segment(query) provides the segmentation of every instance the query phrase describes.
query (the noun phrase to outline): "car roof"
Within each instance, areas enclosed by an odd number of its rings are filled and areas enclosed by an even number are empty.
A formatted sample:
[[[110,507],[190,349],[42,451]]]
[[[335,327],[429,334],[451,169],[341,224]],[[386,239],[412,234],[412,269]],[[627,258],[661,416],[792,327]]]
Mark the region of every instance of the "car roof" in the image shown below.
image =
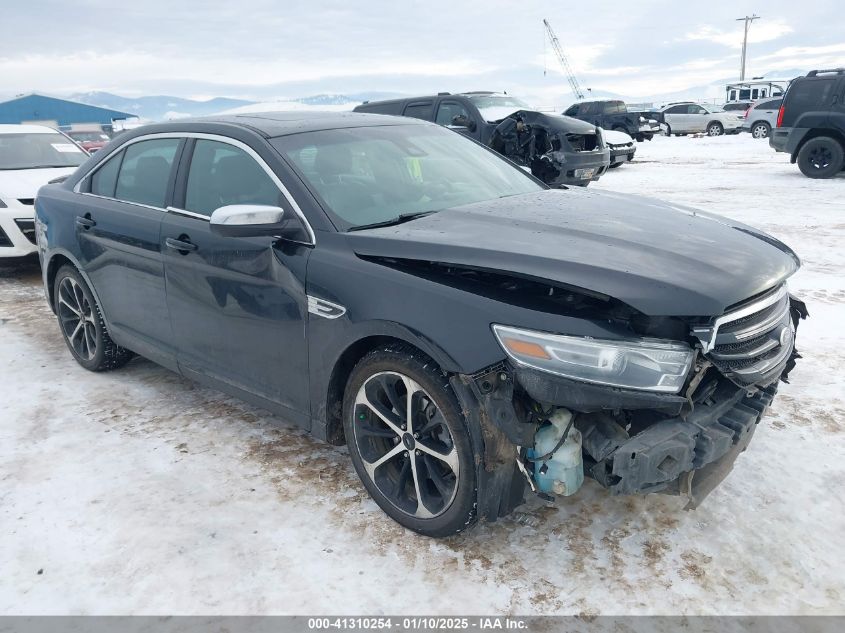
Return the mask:
[[[0,133],[5,134],[36,134],[40,133],[47,134],[55,134],[58,132],[53,128],[43,125],[21,124],[0,124]]]
[[[297,110],[295,111],[283,111],[263,112],[184,118],[176,121],[139,127],[132,130],[134,137],[140,129],[141,134],[186,131],[186,127],[192,130],[197,128],[197,124],[212,127],[216,125],[236,126],[252,130],[267,138],[271,138],[293,134],[333,129],[398,125],[435,125],[422,120],[396,116],[349,112],[334,112]]]

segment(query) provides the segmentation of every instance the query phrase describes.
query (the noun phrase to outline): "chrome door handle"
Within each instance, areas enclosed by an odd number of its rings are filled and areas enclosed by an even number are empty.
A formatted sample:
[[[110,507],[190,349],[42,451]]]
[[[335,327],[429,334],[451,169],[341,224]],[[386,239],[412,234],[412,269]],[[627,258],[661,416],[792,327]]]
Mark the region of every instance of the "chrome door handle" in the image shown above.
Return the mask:
[[[86,216],[76,216],[75,221],[76,225],[81,227],[85,229],[89,229],[97,225],[95,220],[91,219],[90,214]]]

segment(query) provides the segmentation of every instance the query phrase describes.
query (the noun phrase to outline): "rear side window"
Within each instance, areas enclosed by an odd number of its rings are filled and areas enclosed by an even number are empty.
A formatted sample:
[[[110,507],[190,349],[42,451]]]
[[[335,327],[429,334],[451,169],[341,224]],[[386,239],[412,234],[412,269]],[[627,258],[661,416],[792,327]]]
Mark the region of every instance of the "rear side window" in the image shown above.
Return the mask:
[[[407,105],[403,116],[410,117],[431,121],[433,118],[433,102],[418,102]]]
[[[788,106],[791,108],[812,108],[829,104],[835,87],[836,78],[822,78],[795,82],[789,91],[788,96]]]
[[[177,149],[181,141],[177,138],[145,140],[129,145],[125,150],[116,185],[115,199],[163,208],[165,204],[168,183]]]
[[[238,204],[251,204],[275,206],[281,206],[282,194],[273,180],[254,158],[238,147],[222,142],[201,139],[196,142],[191,160],[188,174],[185,203],[186,210],[208,216],[215,210],[223,206]]]
[[[609,114],[626,113],[626,107],[624,102],[620,101],[609,101],[604,104],[604,113]]]
[[[755,106],[756,109],[768,110],[777,109],[780,107],[782,100],[780,99],[774,99],[766,101],[760,103]]]
[[[116,155],[108,159],[93,175],[91,179],[91,187],[90,192],[93,194],[113,198],[115,194],[118,173],[120,168],[124,153],[123,150]]]

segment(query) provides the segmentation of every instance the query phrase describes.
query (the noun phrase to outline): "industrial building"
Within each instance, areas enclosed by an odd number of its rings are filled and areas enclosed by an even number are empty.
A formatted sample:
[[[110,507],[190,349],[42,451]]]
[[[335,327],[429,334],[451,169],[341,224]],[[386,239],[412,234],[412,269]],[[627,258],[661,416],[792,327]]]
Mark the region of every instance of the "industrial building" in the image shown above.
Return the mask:
[[[113,121],[136,118],[136,115],[106,108],[76,102],[64,99],[37,94],[28,94],[0,103],[0,124],[39,123],[56,127],[63,127],[75,124],[98,124],[102,126],[111,126]]]

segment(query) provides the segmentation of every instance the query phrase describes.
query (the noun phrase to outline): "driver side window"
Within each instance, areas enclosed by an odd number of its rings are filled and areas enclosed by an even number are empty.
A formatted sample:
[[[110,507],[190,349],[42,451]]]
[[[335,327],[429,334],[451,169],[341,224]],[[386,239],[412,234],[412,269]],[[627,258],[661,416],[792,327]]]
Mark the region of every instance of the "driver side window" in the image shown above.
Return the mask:
[[[456,102],[441,102],[437,112],[436,123],[440,125],[449,126],[454,126],[469,127],[469,123],[470,119],[469,114],[464,106]]]
[[[200,139],[195,144],[188,173],[185,202],[185,209],[192,212],[210,216],[214,210],[223,206],[238,204],[250,204],[276,206],[282,206],[283,195],[273,180],[254,158],[238,147],[222,142]]]

